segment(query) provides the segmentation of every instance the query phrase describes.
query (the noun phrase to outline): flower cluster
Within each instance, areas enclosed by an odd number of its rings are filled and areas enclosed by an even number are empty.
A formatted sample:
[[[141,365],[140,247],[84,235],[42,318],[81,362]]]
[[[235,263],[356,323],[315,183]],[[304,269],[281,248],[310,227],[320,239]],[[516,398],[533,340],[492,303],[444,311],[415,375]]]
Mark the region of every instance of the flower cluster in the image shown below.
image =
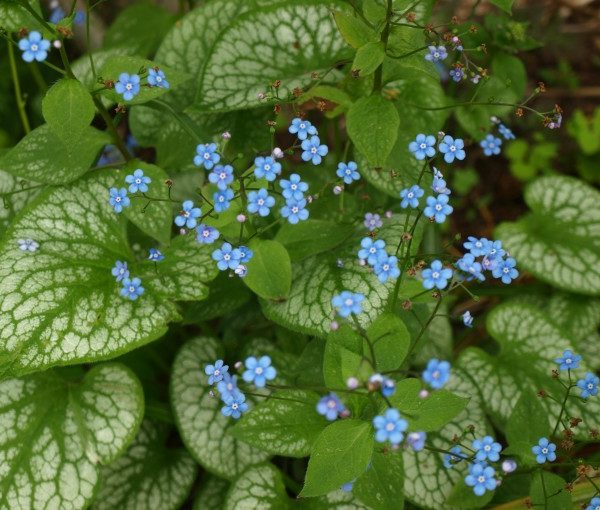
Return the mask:
[[[253,251],[245,246],[239,246],[238,248],[234,248],[230,243],[224,242],[221,247],[213,251],[212,255],[212,259],[217,262],[218,269],[222,271],[233,270],[237,275],[242,277],[247,274],[247,268],[245,264],[250,261],[253,255]]]
[[[497,240],[489,240],[485,238],[476,238],[470,235],[467,240],[463,245],[465,249],[470,250],[463,257],[457,260],[456,266],[461,272],[461,276],[468,281],[475,279],[481,281],[485,281],[484,271],[490,271],[493,277],[501,280],[504,284],[508,284],[519,276],[519,272],[516,268],[516,262],[514,258],[510,257],[502,247],[501,241]]]
[[[111,270],[111,275],[115,278],[116,282],[121,283],[120,295],[125,298],[134,301],[146,291],[143,286],[140,278],[136,277],[130,278],[130,274],[127,263],[117,260],[114,267]]]
[[[592,396],[597,396],[599,391],[600,378],[591,372],[587,372],[584,377],[576,381],[576,385],[580,392],[580,397],[586,399]],[[559,366],[559,371],[568,371],[570,379],[570,371],[573,370],[578,369],[581,361],[581,356],[574,353],[571,349],[566,349],[561,356],[554,360]]]
[[[480,141],[480,146],[483,150],[485,156],[499,155],[501,151],[502,141],[500,137],[492,133],[488,133],[484,139]],[[496,117],[491,118],[492,125],[496,127],[500,136],[508,141],[516,138],[512,131],[506,126]]]
[[[143,169],[136,169],[133,173],[125,177],[125,183],[129,185],[127,190],[125,187],[117,188],[112,186],[109,190],[109,203],[113,208],[116,213],[120,213],[125,208],[130,207],[130,199],[127,192],[143,194],[149,190],[148,186],[152,181],[150,177],[144,175]]]
[[[449,164],[453,163],[455,159],[458,160],[464,160],[466,156],[464,148],[464,141],[459,138],[455,139],[449,135],[444,135],[437,145],[439,152],[444,155],[444,161]],[[415,140],[410,142],[408,148],[414,155],[417,160],[421,160],[434,157],[436,153],[435,146],[437,141],[436,137],[432,135],[418,134]]]
[[[400,270],[398,266],[398,258],[394,255],[389,255],[385,249],[386,245],[384,239],[375,240],[370,237],[364,237],[360,242],[361,247],[358,252],[358,257],[361,264],[367,264],[374,269],[373,271],[381,283],[385,283],[389,279],[397,279],[400,274]]]
[[[124,72],[119,75],[118,80],[114,83],[114,88],[117,93],[122,96],[125,101],[131,101],[134,97],[138,95],[141,89],[141,77],[137,74],[131,74]],[[170,84],[166,78],[165,73],[157,67],[148,69],[148,74],[146,78],[146,86],[168,89],[170,88]]]

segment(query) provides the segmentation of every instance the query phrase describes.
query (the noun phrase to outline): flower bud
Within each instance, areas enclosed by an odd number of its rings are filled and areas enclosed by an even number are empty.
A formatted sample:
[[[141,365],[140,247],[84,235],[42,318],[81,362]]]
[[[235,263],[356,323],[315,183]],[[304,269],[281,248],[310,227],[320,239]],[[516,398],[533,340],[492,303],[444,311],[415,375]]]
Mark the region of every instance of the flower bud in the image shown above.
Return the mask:
[[[234,273],[238,276],[242,278],[246,276],[247,272],[247,266],[240,264],[234,271]]]
[[[385,217],[387,218],[391,218],[393,213],[391,212],[393,211],[389,210],[385,212]]]
[[[337,331],[339,328],[339,324],[336,320],[332,321],[330,325],[330,329],[333,331]]]
[[[346,382],[346,385],[348,389],[352,390],[356,389],[359,385],[359,380],[355,377],[349,377]]]
[[[280,159],[284,157],[284,153],[282,149],[278,147],[275,147],[272,152],[273,157],[277,159]]]
[[[61,48],[62,44],[63,43],[59,40],[54,40],[52,44],[53,44],[54,48],[59,49]]]
[[[504,473],[507,474],[514,472],[517,468],[517,464],[515,460],[511,459],[507,459],[503,461],[501,466]]]
[[[239,371],[243,366],[243,363],[241,361],[237,361],[234,365],[234,368]]]
[[[241,213],[236,216],[236,220],[241,223],[245,222],[247,218],[246,217],[244,214]]]
[[[264,93],[263,94],[262,92],[257,94],[257,98],[258,100],[262,100],[266,97]]]
[[[223,135],[221,135],[224,140],[228,140],[231,139],[231,133],[228,131],[226,131],[221,134]]]
[[[339,195],[342,193],[343,189],[343,187],[339,185],[335,185],[333,189],[333,194],[335,195]]]
[[[429,395],[429,394],[428,390],[424,389],[423,389],[418,393],[419,398],[424,399],[428,397]]]

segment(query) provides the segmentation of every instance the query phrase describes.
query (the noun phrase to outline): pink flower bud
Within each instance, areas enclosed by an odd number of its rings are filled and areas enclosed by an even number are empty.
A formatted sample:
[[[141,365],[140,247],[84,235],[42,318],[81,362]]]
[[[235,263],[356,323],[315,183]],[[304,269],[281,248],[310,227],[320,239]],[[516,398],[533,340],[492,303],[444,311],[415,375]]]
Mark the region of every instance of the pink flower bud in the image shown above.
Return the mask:
[[[284,157],[284,153],[281,148],[277,147],[275,147],[272,152],[273,157],[276,159],[280,159]]]
[[[428,397],[429,395],[429,394],[428,390],[424,389],[423,389],[418,393],[419,398],[424,399]]]
[[[335,185],[337,186],[334,186],[333,191],[334,195],[340,195],[342,193],[343,189],[343,187],[339,185]]]
[[[392,212],[393,211],[389,210],[385,212],[385,217],[387,218],[391,218],[392,216]]]
[[[348,389],[352,390],[356,389],[359,385],[359,380],[355,377],[349,377],[347,380],[346,384]]]
[[[63,43],[59,40],[54,40],[52,44],[53,44],[54,48],[59,49],[61,48],[62,44]]]
[[[330,325],[330,329],[333,331],[335,331],[339,329],[339,324],[336,320],[332,321]]]
[[[231,133],[228,131],[224,131],[226,132],[223,132],[221,136],[222,136],[223,139],[227,140],[231,139]]]
[[[234,365],[235,370],[240,370],[242,368],[243,364],[241,361],[237,361]]]
[[[247,218],[246,217],[244,214],[241,213],[236,216],[236,220],[241,223],[245,222]]]

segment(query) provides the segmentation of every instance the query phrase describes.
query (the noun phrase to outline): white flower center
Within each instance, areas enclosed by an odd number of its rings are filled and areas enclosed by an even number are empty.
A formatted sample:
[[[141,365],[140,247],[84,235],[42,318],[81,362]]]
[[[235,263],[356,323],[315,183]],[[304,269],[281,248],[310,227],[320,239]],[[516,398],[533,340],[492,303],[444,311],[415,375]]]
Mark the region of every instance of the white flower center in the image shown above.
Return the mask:
[[[135,291],[135,287],[134,286],[130,286],[129,288],[129,292],[132,293],[136,292]]]
[[[269,164],[265,164],[263,167],[266,172],[270,171],[271,167]]]
[[[450,151],[453,152],[457,151],[456,150],[456,149],[455,145],[451,145],[450,147]]]
[[[439,379],[441,374],[440,373],[438,370],[436,370],[432,373],[432,377],[435,379]]]
[[[218,377],[219,375],[220,377],[220,371],[219,369],[215,369],[214,372],[214,376]]]
[[[301,129],[305,129],[306,126],[305,123],[302,123],[299,125]]]
[[[127,83],[125,87],[128,90],[132,90],[133,86],[131,83]]]
[[[291,184],[290,187],[294,192],[297,188],[298,187],[297,184]]]
[[[419,149],[425,149],[427,147],[426,143],[421,143],[419,147],[421,148]]]
[[[209,152],[205,152],[203,157],[207,160],[210,159],[211,155]]]
[[[34,52],[37,52],[38,51],[38,47],[37,44],[33,44],[30,46],[30,50]]]
[[[162,82],[162,77],[158,76],[157,75],[156,80],[158,83]]]
[[[291,209],[294,214],[298,213],[299,209],[297,206],[293,206],[295,207],[291,207],[293,208]]]
[[[434,279],[438,279],[440,277],[440,273],[436,271],[432,272],[432,278]]]
[[[231,257],[231,255],[229,254],[224,254],[223,259],[227,261],[229,261]]]
[[[436,204],[435,209],[437,211],[441,211],[442,209],[442,205],[440,204]]]
[[[485,451],[488,452],[491,450],[491,446],[489,445],[485,445],[484,448]]]
[[[228,175],[224,172],[222,172],[219,174],[219,178],[222,180],[224,180],[227,176]]]
[[[504,269],[503,267],[503,272],[506,274],[510,273],[509,272],[509,268],[505,267]]]
[[[391,422],[388,422],[385,427],[387,431],[393,431],[395,427],[395,424]]]
[[[238,404],[234,402],[231,406],[232,410],[237,410],[238,408]]]
[[[328,408],[333,409],[337,407],[336,403],[333,399],[329,399],[331,400],[328,400],[327,405]]]
[[[311,147],[311,152],[312,154],[316,154],[317,150],[316,146],[315,148],[314,146],[312,149]]]
[[[411,199],[414,197],[414,193],[413,192],[409,192],[407,195],[408,198]]]
[[[570,364],[572,363],[572,359],[571,358],[567,358],[565,361],[566,364]]]
[[[115,200],[118,204],[119,203],[121,202],[121,197],[116,197]]]
[[[548,449],[546,448],[542,448],[541,452],[544,454],[547,454],[548,453]]]
[[[347,299],[346,299],[344,303],[345,303],[345,305],[349,307],[353,305],[353,300],[349,298]]]
[[[587,388],[591,390],[592,389],[594,388],[594,384],[593,383],[589,383],[587,386]]]
[[[265,202],[264,199],[260,198],[257,202],[259,206],[263,206]]]
[[[486,480],[487,479],[483,476],[479,476],[478,479],[477,479],[480,484],[483,484]]]
[[[255,370],[256,375],[261,375],[263,372],[263,368],[261,367],[257,367]]]

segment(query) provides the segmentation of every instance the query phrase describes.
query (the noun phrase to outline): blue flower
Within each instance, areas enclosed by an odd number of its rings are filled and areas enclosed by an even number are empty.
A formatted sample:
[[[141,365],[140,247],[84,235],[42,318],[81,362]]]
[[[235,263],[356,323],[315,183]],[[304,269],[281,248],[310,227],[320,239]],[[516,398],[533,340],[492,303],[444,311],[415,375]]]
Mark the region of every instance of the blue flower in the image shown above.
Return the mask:
[[[447,184],[443,177],[442,173],[433,166],[433,180],[431,188],[435,193],[442,194],[451,195],[451,190],[447,186]]]
[[[286,218],[290,224],[296,224],[300,221],[306,220],[309,216],[309,212],[306,208],[306,199],[296,200],[292,198],[286,201],[286,205],[281,208],[280,212],[282,217]]]
[[[343,178],[344,183],[348,185],[354,181],[358,181],[360,179],[360,175],[357,169],[357,165],[353,160],[347,163],[339,162],[336,173],[338,177]]]
[[[156,87],[168,89],[170,88],[169,82],[167,80],[163,71],[157,68],[148,68],[148,75],[147,79],[148,83],[151,87]]]
[[[216,184],[219,190],[226,190],[228,186],[233,180],[233,167],[229,165],[216,165],[210,173],[209,172],[208,178],[211,183]]]
[[[214,210],[219,213],[226,211],[230,206],[230,202],[234,197],[234,192],[230,188],[225,190],[220,190],[214,193],[213,196]]]
[[[22,57],[24,61],[29,62],[37,61],[40,62],[46,60],[48,54],[47,52],[50,47],[50,42],[42,37],[41,33],[37,31],[31,31],[27,37],[20,39],[18,45],[20,50],[23,52]]]
[[[495,470],[485,463],[476,462],[469,466],[469,473],[465,478],[466,485],[472,487],[475,495],[482,496],[486,491],[491,491],[495,490],[497,486],[497,482],[495,478]]]
[[[141,284],[141,279],[136,277],[132,279],[126,278],[122,279],[122,287],[120,292],[121,296],[125,297],[133,301],[143,294],[145,289]]]
[[[585,510],[600,510],[600,497],[595,497],[591,499],[589,504],[586,508]]]
[[[451,269],[443,268],[442,262],[438,260],[434,260],[428,268],[423,269],[421,275],[423,279],[423,285],[425,289],[430,289],[437,288],[441,290],[447,286],[447,281],[451,278],[453,273]]]
[[[516,138],[512,131],[507,127],[503,124],[499,124],[498,129],[501,135],[507,140],[512,140]]]
[[[365,297],[363,294],[357,293],[353,293],[348,291],[344,291],[332,298],[332,304],[340,316],[344,318],[348,317],[352,312],[356,315],[362,313],[362,308],[361,304]]]
[[[196,227],[196,240],[201,244],[212,244],[220,237],[220,233],[216,228],[204,224],[201,224]]]
[[[235,389],[239,391],[237,385],[237,378],[235,375],[231,376],[228,372],[224,371],[222,374],[222,379],[217,384],[217,389],[222,399],[224,399],[226,395],[230,395],[234,393]]]
[[[493,462],[498,461],[500,457],[499,455],[502,450],[500,443],[494,441],[494,438],[488,435],[480,439],[475,439],[472,443],[472,447],[475,451],[475,460],[480,461],[489,461]]]
[[[228,365],[224,365],[223,360],[219,359],[213,365],[207,364],[204,370],[206,375],[209,376],[208,380],[208,384],[212,386],[214,384],[222,381],[224,376],[228,374]]]
[[[385,255],[385,241],[381,240],[374,240],[369,237],[364,237],[361,241],[361,248],[358,252],[358,258],[362,260],[366,260],[370,265],[375,265],[380,255]]]
[[[441,45],[436,47],[432,45],[427,48],[429,52],[424,56],[425,60],[432,62],[437,62],[446,59],[448,54],[445,46]]]
[[[408,426],[407,421],[402,418],[398,410],[393,408],[390,408],[385,411],[384,415],[378,415],[373,418],[373,425],[375,429],[375,440],[381,443],[388,441],[393,445],[397,445],[401,443],[404,437],[403,432],[407,430]]]
[[[418,432],[414,432],[408,433],[406,439],[406,443],[416,452],[421,451],[425,448],[426,433],[420,431]]]
[[[581,391],[580,396],[585,399],[589,398],[591,396],[598,396],[598,385],[600,382],[600,378],[594,374],[589,371],[585,376],[585,378],[577,381],[577,386]]]
[[[139,169],[136,169],[133,174],[125,176],[125,181],[129,186],[129,192],[133,193],[140,192],[144,193],[148,191],[148,186],[151,182],[151,177],[145,176],[143,170]]]
[[[66,14],[64,10],[59,6],[52,10],[48,19],[51,23],[56,24],[57,24],[64,18]]]
[[[457,66],[458,67],[455,67],[449,71],[449,74],[455,82],[459,82],[464,79],[466,75],[463,69],[462,68]]]
[[[396,382],[392,379],[385,377],[384,377],[382,382],[381,385],[381,391],[383,396],[387,398],[391,396],[395,393],[396,389]]]
[[[485,139],[480,142],[480,146],[481,146],[486,156],[496,155],[500,154],[501,150],[502,140],[496,137],[492,134],[488,134]]]
[[[324,416],[329,421],[335,421],[340,413],[345,410],[345,407],[338,397],[335,393],[331,392],[329,395],[322,397],[317,404],[316,407],[317,413]]]
[[[217,152],[217,145],[214,143],[198,144],[196,148],[197,155],[195,156],[193,161],[196,166],[204,166],[205,169],[210,170],[220,161],[220,156]]]
[[[224,242],[220,249],[213,250],[212,259],[217,262],[217,266],[219,270],[224,271],[228,269],[236,269],[240,263],[242,255],[238,248],[234,249],[230,243]]]
[[[123,188],[118,189],[113,187],[109,189],[109,201],[110,205],[114,208],[115,212],[120,213],[122,209],[130,205],[130,200],[127,194],[127,189]]]
[[[467,253],[461,258],[457,260],[456,264],[459,269],[469,275],[468,280],[475,278],[481,281],[486,280],[482,272],[482,267],[480,263],[475,261],[475,256],[471,253]]]
[[[296,134],[300,140],[306,140],[309,135],[317,135],[317,131],[316,127],[312,125],[309,121],[298,118],[294,118],[291,123],[288,130],[292,134]]]
[[[424,195],[424,190],[417,185],[414,185],[409,188],[401,189],[400,196],[402,199],[400,206],[404,209],[410,206],[412,208],[417,208],[419,204],[418,199]]]
[[[498,240],[496,241],[489,241],[488,242],[486,238],[486,242],[483,255],[487,258],[493,260],[502,258],[505,254],[505,250],[502,249],[502,242]]]
[[[347,493],[352,492],[353,488],[353,486],[356,480],[352,480],[352,481],[346,483],[340,487],[340,490]]]
[[[388,279],[397,279],[400,274],[400,271],[398,267],[398,261],[396,256],[389,256],[385,253],[379,257],[374,267],[374,272],[380,282],[383,283],[387,282]]]
[[[157,262],[164,260],[164,256],[161,251],[155,248],[151,248],[150,247],[148,260],[152,261]]]
[[[242,263],[246,263],[250,261],[253,256],[253,251],[249,248],[245,246],[240,246],[237,248],[240,253],[240,262]]]
[[[32,239],[18,239],[17,242],[18,246],[21,251],[30,252],[36,252],[39,247],[39,243]]]
[[[417,134],[415,141],[410,142],[408,147],[410,151],[414,154],[417,160],[422,160],[428,157],[433,157],[435,154],[435,147],[436,139],[433,135]]]
[[[305,162],[311,161],[315,166],[321,163],[323,157],[328,154],[328,147],[320,142],[319,136],[313,136],[309,139],[307,139],[302,142],[301,147],[303,151],[301,155],[302,160],[307,161]]]
[[[245,365],[246,369],[242,375],[243,380],[248,383],[253,383],[257,388],[261,388],[265,387],[267,381],[273,380],[276,376],[277,373],[274,367],[271,366],[271,358],[266,355],[258,359],[254,357],[248,357],[245,361]]]
[[[230,416],[235,419],[239,419],[242,413],[246,412],[248,410],[248,406],[245,402],[245,395],[238,390],[235,390],[231,393],[223,396],[222,400],[225,405],[221,410],[222,414],[228,417]]]
[[[115,90],[118,94],[122,95],[124,100],[129,101],[133,99],[140,91],[140,77],[136,74],[129,75],[128,73],[121,73],[118,80],[115,84]]]
[[[111,269],[111,273],[115,278],[117,282],[119,282],[124,279],[129,278],[129,272],[127,262],[122,262],[117,260],[114,267]]]
[[[468,236],[468,241],[463,244],[464,248],[468,250],[473,256],[477,257],[486,255],[488,251],[488,246],[490,242],[485,238],[478,239],[472,236]]]
[[[573,353],[570,349],[565,349],[561,357],[555,359],[554,362],[558,364],[560,370],[564,371],[570,369],[575,369],[579,368],[579,364],[581,360],[581,356]]]
[[[457,445],[449,449],[449,453],[445,454],[443,459],[443,463],[446,469],[452,469],[453,465],[467,458],[462,452],[461,447]]]
[[[274,159],[274,158],[270,156],[264,157],[255,157],[254,163],[255,167],[254,171],[254,175],[259,179],[264,178],[270,182],[275,180],[277,176],[281,173],[281,164]]]
[[[446,384],[450,377],[450,363],[447,361],[441,361],[435,358],[431,358],[428,362],[426,367],[422,374],[422,379],[434,389],[441,389]]]
[[[449,199],[448,195],[442,194],[435,197],[429,196],[426,200],[427,205],[423,211],[425,216],[430,218],[434,218],[436,223],[443,223],[446,219],[447,216],[453,212],[453,207],[448,204]]]
[[[456,159],[460,160],[464,160],[466,156],[464,149],[464,141],[461,139],[455,139],[447,134],[443,139],[438,146],[439,151],[444,154],[444,159],[446,163],[452,163]]]
[[[471,311],[466,311],[462,316],[463,324],[467,327],[471,328],[473,324],[473,317],[470,312]]]
[[[371,213],[366,213],[364,219],[364,224],[366,228],[370,231],[372,231],[376,229],[382,227],[383,224],[381,220],[380,215]]]
[[[304,198],[304,194],[308,189],[308,184],[301,181],[300,175],[293,173],[295,174],[291,174],[289,180],[281,179],[279,183],[282,189],[282,194],[285,199],[291,199],[300,200]]]
[[[515,258],[509,257],[504,260],[500,260],[496,266],[492,271],[493,278],[501,278],[501,281],[505,284],[509,284],[514,279],[518,277],[519,273],[517,269],[515,269],[516,263]]]
[[[546,437],[539,438],[538,445],[532,446],[532,451],[535,456],[536,454],[536,462],[539,464],[543,464],[548,461],[548,462],[552,462],[556,460],[556,445],[550,442]]]
[[[180,227],[187,227],[188,229],[192,229],[196,227],[197,223],[197,218],[201,216],[201,209],[194,206],[193,201],[189,200],[183,202],[182,206],[182,210],[180,211],[179,215],[175,217],[174,224]]]
[[[262,188],[257,191],[250,191],[248,194],[248,201],[247,210],[251,213],[258,213],[261,217],[265,217],[269,215],[271,209],[275,203],[275,198],[269,195],[267,189]]]

